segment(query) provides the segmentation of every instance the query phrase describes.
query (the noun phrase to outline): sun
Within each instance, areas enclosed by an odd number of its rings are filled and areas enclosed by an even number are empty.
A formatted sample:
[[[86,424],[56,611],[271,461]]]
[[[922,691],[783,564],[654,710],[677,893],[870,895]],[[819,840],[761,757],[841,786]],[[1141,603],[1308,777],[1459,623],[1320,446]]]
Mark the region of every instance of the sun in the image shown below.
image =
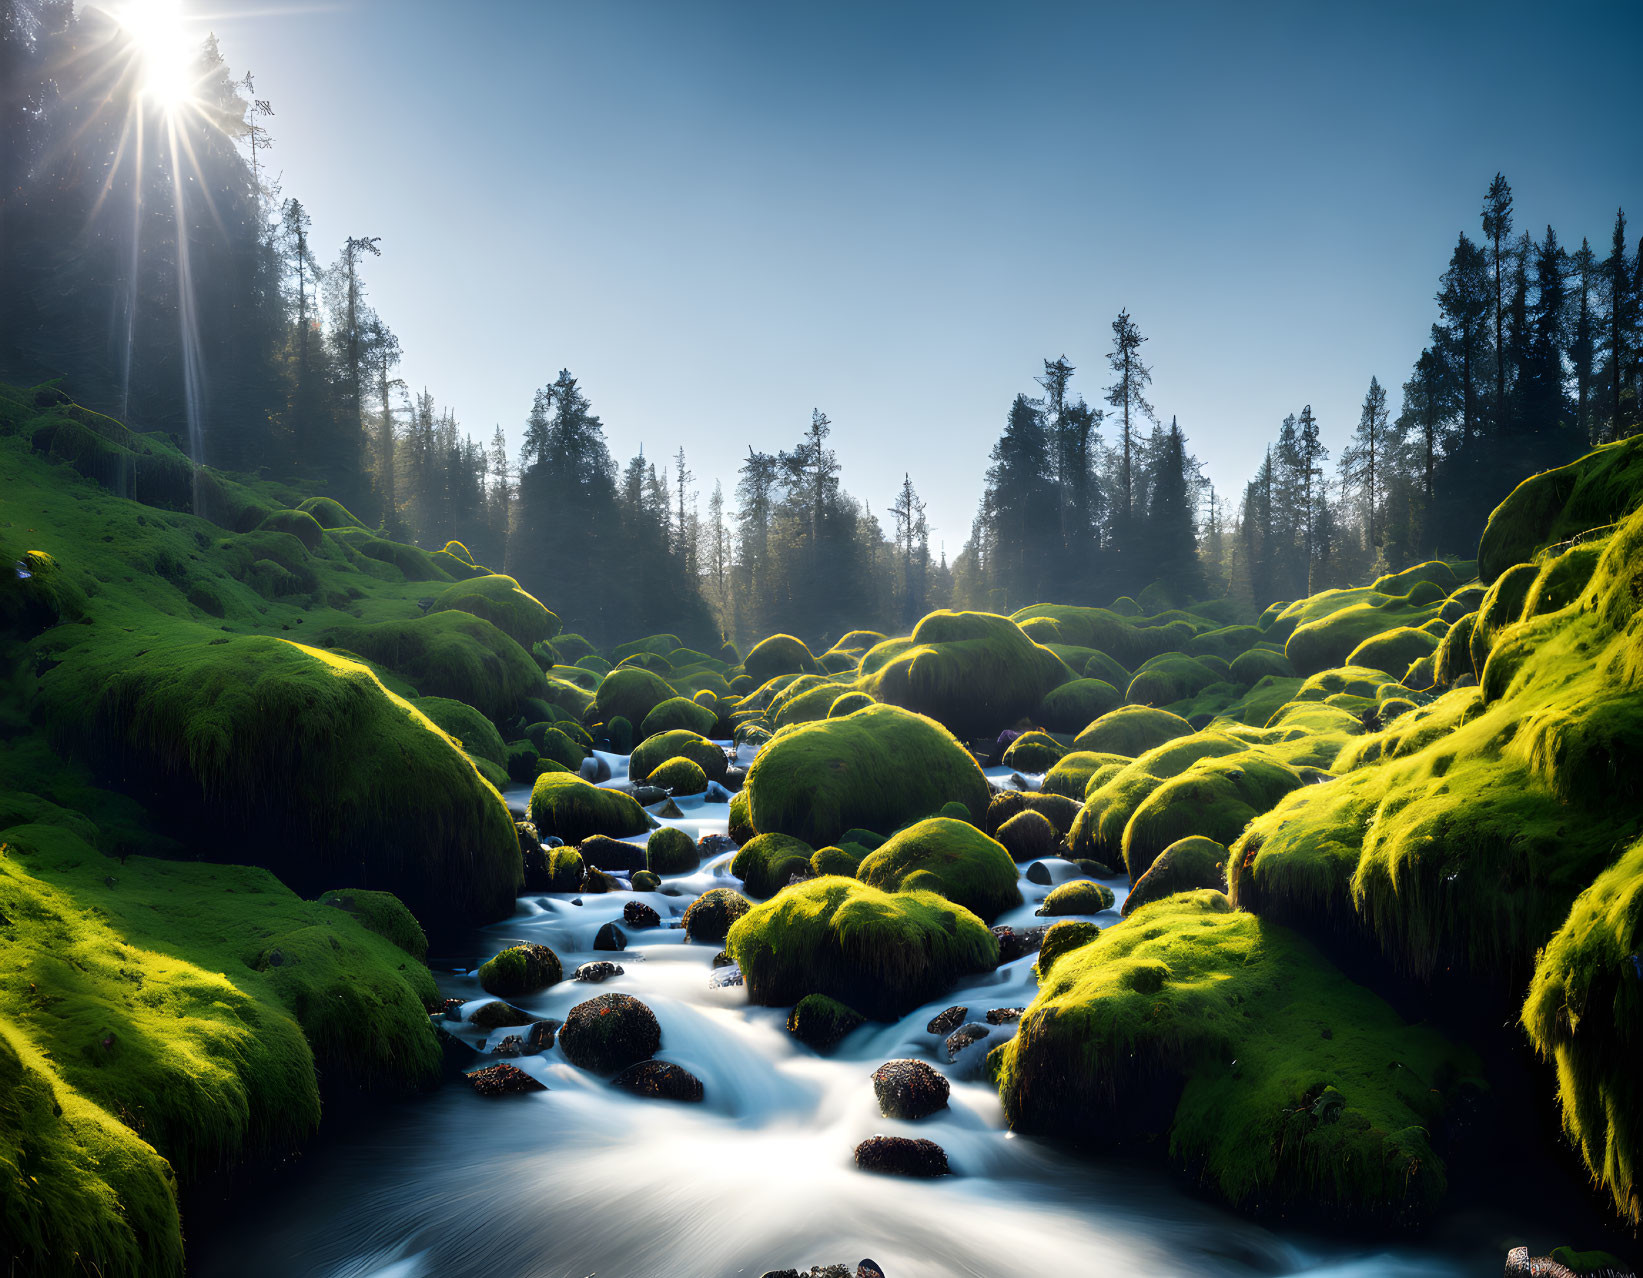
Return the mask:
[[[138,90],[144,99],[166,109],[172,109],[191,101],[195,88],[195,57],[198,43],[189,32],[180,0],[130,0],[116,11],[116,16],[128,39],[135,58]]]

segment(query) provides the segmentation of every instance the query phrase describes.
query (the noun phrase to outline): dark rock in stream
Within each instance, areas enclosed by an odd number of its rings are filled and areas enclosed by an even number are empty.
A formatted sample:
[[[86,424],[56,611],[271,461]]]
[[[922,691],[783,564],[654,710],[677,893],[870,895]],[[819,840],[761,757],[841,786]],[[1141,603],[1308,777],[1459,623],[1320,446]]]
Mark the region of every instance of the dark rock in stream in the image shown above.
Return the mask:
[[[1504,1278],[1636,1278],[1635,1270],[1605,1253],[1583,1253],[1583,1265],[1578,1271],[1552,1257],[1532,1257],[1525,1245],[1509,1250],[1504,1267]]]
[[[579,842],[577,849],[586,865],[610,872],[633,872],[646,869],[646,855],[643,848],[602,835],[592,835]]]
[[[507,1035],[494,1045],[490,1046],[489,1051],[492,1056],[509,1057],[516,1057],[524,1053],[524,1042],[520,1035]]]
[[[545,1085],[517,1067],[506,1063],[500,1063],[466,1074],[466,1079],[479,1096],[490,1098],[549,1090]]]
[[[861,1143],[855,1149],[855,1160],[858,1167],[871,1172],[921,1178],[931,1178],[951,1174],[945,1150],[930,1140],[879,1135]]]
[[[931,1019],[926,1026],[927,1032],[940,1036],[945,1036],[949,1034],[965,1021],[968,1011],[967,1006],[955,1005],[949,1007]]]
[[[713,958],[711,962],[711,968],[716,969],[731,965],[733,961],[726,950],[721,949]]]
[[[998,940],[1000,949],[1000,966],[1037,952],[1041,946],[1047,929],[1046,924],[1018,930],[1007,926],[996,926],[991,929]]]
[[[611,787],[627,792],[642,807],[650,807],[670,801],[668,791],[662,787],[648,784],[629,783],[621,786]]]
[[[531,1015],[500,1000],[493,1000],[483,1004],[474,1011],[469,1018],[469,1022],[476,1027],[487,1031],[499,1028],[521,1026],[529,1024],[535,1019]]]
[[[599,983],[625,973],[625,969],[620,965],[609,961],[594,961],[579,965],[572,974],[572,980],[587,983]]]
[[[459,998],[448,998],[441,1001],[439,1012],[445,1020],[460,1022],[462,1018],[461,1011],[464,1001]]]
[[[660,916],[654,908],[640,901],[628,901],[623,908],[623,919],[629,926],[642,929],[659,927],[661,923]]]
[[[1027,867],[1025,876],[1028,881],[1037,885],[1046,886],[1053,881],[1048,867],[1041,861],[1036,861]]]
[[[991,1030],[987,1025],[977,1022],[969,1022],[956,1029],[945,1039],[944,1046],[948,1061],[953,1062],[967,1048],[990,1037]]]
[[[598,951],[622,951],[626,949],[626,936],[614,922],[607,922],[598,930],[593,943],[593,950]]]
[[[887,1117],[909,1120],[918,1120],[947,1106],[951,1088],[945,1077],[924,1062],[911,1059],[899,1059],[886,1062],[873,1072],[871,1077],[882,1114]]]
[[[726,835],[718,834],[707,834],[698,840],[697,847],[700,858],[705,861],[713,857],[735,852],[739,849],[735,841]]]
[[[550,1018],[533,1022],[525,1033],[525,1049],[527,1053],[535,1054],[553,1048],[561,1021]]]
[[[672,798],[668,799],[653,811],[657,817],[676,820],[684,817],[684,812]]]
[[[993,1008],[986,1012],[986,1020],[989,1024],[997,1026],[1013,1023],[1019,1020],[1025,1011],[1025,1007]]]
[[[701,1081],[681,1066],[666,1062],[646,1060],[627,1067],[612,1080],[612,1086],[649,1098],[687,1102],[701,1102],[705,1093]]]
[[[639,1061],[649,1059],[661,1047],[661,1031],[654,1013],[638,999],[622,993],[605,993],[572,1007],[559,1034],[559,1045],[572,1064],[594,1073],[613,1074]]]
[[[717,781],[710,781],[703,793],[704,801],[711,803],[729,803],[733,794]]]
[[[610,874],[590,865],[586,870],[581,890],[585,894],[600,894],[624,890],[623,882]]]
[[[610,779],[612,774],[608,761],[594,754],[583,760],[579,773],[582,779],[592,782],[596,784]]]

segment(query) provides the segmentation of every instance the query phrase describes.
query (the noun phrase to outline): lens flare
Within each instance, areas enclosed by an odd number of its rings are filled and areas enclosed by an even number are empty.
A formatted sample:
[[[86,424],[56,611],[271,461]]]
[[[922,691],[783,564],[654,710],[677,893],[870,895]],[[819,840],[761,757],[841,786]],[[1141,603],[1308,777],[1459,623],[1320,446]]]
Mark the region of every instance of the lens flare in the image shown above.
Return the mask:
[[[195,57],[198,41],[192,37],[183,14],[181,0],[131,0],[115,12],[136,58],[139,91],[145,100],[167,109],[179,107],[192,99],[195,86]]]

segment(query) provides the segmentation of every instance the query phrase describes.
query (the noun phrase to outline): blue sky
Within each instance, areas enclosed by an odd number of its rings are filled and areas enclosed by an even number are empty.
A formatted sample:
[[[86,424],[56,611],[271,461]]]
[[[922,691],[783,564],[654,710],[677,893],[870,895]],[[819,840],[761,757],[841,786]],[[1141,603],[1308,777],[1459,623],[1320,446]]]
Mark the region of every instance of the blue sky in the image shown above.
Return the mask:
[[[311,211],[324,258],[348,235],[380,235],[383,257],[368,264],[372,299],[403,341],[407,381],[453,406],[469,431],[487,437],[499,421],[516,444],[535,389],[569,366],[589,393],[619,462],[641,446],[661,461],[683,443],[705,500],[715,476],[730,489],[745,449],[790,447],[817,405],[831,416],[846,487],[884,513],[905,470],[927,499],[935,538],[955,554],[969,529],[989,451],[1014,395],[1061,353],[1078,366],[1073,388],[1098,401],[1113,316],[1127,306],[1147,336],[1157,409],[1177,416],[1219,490],[1238,492],[1285,414],[1310,401],[1333,448],[1350,432],[1371,373],[1401,386],[1436,314],[1431,296],[1458,231],[1476,232],[1481,195],[1498,168],[1513,182],[1520,225],[1605,247],[1618,203],[1643,227],[1635,70],[1643,50],[1643,4],[1138,4],[505,3],[366,0],[320,5],[272,1],[204,10],[235,73],[249,69],[275,109],[273,166]]]

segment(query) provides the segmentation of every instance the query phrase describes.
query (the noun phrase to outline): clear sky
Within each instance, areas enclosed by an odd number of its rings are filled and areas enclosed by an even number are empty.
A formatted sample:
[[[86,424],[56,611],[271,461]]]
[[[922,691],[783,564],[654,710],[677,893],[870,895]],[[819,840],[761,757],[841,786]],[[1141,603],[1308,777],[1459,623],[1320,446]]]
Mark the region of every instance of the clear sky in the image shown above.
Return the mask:
[[[1605,248],[1617,203],[1643,228],[1637,70],[1643,50],[1643,4],[990,4],[599,2],[184,0],[219,35],[227,61],[269,99],[283,193],[305,201],[326,259],[346,235],[380,235],[383,257],[368,264],[372,299],[402,340],[411,387],[428,387],[476,435],[500,422],[516,445],[534,392],[566,366],[583,381],[620,463],[640,446],[660,461],[683,443],[705,500],[715,476],[731,491],[739,456],[794,444],[816,405],[831,416],[846,487],[884,514],[904,470],[927,498],[936,541],[955,554],[968,531],[989,453],[1012,397],[1063,352],[1078,368],[1073,389],[1099,400],[1113,316],[1127,306],[1147,337],[1158,411],[1176,415],[1221,492],[1239,492],[1283,416],[1310,401],[1337,452],[1373,372],[1397,394],[1436,314],[1431,295],[1459,230],[1476,234],[1481,196],[1497,168],[1513,183],[1520,225]]]

